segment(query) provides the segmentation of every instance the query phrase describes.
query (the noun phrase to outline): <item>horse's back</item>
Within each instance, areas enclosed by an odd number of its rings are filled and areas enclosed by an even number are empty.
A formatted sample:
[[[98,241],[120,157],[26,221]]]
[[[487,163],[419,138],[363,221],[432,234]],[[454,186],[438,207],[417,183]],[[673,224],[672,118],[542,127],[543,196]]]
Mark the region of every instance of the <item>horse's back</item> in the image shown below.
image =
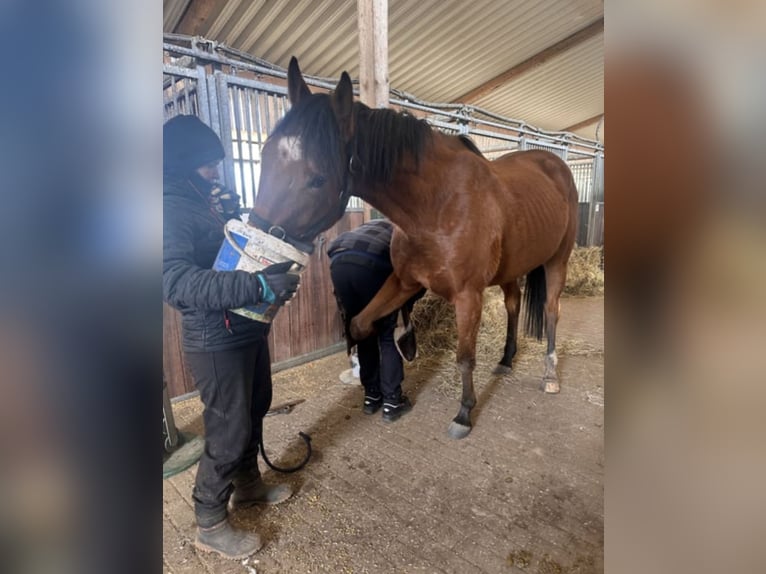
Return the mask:
[[[546,176],[554,184],[557,191],[569,202],[577,204],[577,193],[569,166],[556,154],[543,150],[527,150],[509,153],[498,158],[492,162],[494,169],[512,183],[516,180],[525,177],[530,177],[531,173],[538,172]]]

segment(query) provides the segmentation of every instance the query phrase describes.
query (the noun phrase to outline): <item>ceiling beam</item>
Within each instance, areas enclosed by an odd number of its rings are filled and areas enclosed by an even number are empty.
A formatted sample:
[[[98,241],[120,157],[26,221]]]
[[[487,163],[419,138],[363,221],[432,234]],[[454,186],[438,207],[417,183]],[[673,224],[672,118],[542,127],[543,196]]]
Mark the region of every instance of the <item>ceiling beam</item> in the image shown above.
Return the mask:
[[[599,121],[605,114],[602,113],[562,129],[561,131],[569,132],[573,132],[584,127],[591,125]]]
[[[509,81],[531,70],[567,50],[585,41],[590,39],[604,31],[604,19],[603,17],[562,40],[552,45],[517,65],[489,80],[459,97],[454,102],[470,104]]]
[[[210,20],[211,14],[216,13],[216,7],[221,4],[225,4],[225,0],[191,0],[174,31],[175,33],[193,36],[203,35],[202,32],[210,27],[203,25]]]

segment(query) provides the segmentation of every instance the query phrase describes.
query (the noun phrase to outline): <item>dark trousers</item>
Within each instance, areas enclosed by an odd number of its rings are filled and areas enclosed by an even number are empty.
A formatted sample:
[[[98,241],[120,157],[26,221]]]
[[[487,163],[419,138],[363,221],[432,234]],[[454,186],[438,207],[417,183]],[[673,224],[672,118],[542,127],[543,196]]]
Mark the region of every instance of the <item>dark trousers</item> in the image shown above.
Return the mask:
[[[387,400],[398,402],[401,396],[401,386],[403,378],[403,367],[402,360],[394,344],[394,330],[396,326],[398,310],[375,322],[376,334],[356,343],[360,367],[360,379],[365,389],[365,395],[376,396],[382,395]],[[368,262],[359,256],[345,256],[341,253],[333,258],[331,264],[331,273],[335,294],[347,322],[361,311],[372,300],[392,271],[391,267],[377,263],[372,259]]]
[[[241,477],[258,472],[257,456],[262,434],[263,418],[270,408],[272,397],[271,364],[266,337],[249,346],[227,351],[186,353],[186,360],[204,405],[205,448],[198,467],[193,495],[198,526],[211,527],[226,518],[228,500],[234,488],[232,482]]]

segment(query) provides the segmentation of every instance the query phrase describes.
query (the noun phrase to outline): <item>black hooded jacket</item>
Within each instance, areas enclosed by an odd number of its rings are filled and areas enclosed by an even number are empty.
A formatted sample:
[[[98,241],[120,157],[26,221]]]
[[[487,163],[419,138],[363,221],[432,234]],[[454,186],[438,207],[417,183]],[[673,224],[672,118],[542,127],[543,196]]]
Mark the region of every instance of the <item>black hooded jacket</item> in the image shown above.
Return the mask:
[[[207,198],[192,185],[188,178],[165,174],[163,200],[163,299],[182,313],[183,347],[185,351],[220,351],[248,345],[268,334],[271,325],[251,320],[226,310],[258,303],[261,289],[256,278],[245,271],[218,272],[211,269],[224,237],[224,220],[211,210]],[[231,321],[228,330],[225,321],[225,315]],[[203,188],[202,193],[207,194],[210,188]],[[197,182],[198,189],[205,184]]]

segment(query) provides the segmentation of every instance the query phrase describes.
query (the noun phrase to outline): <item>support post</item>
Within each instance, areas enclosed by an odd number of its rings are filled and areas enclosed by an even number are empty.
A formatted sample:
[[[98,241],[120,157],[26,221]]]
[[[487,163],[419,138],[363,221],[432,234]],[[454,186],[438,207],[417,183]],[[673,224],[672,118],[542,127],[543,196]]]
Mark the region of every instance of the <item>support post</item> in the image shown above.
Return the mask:
[[[372,108],[386,108],[389,104],[388,53],[388,0],[357,0],[360,62],[359,72],[360,101]],[[365,202],[363,221],[369,221],[371,217],[371,206]]]

